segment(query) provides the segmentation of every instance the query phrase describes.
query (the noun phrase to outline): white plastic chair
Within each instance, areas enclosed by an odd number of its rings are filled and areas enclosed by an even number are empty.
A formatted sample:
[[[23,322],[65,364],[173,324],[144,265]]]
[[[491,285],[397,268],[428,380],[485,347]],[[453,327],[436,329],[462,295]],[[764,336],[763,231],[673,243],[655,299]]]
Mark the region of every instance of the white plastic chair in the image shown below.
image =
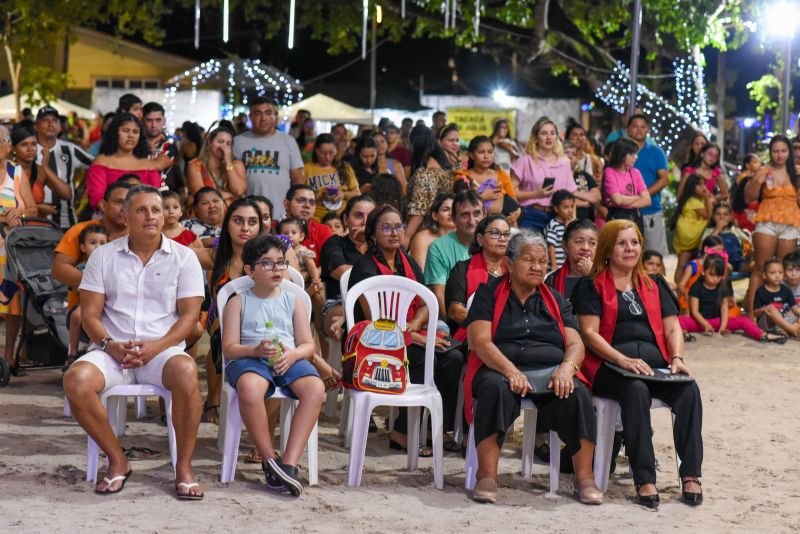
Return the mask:
[[[597,419],[597,441],[595,449],[594,472],[595,482],[604,493],[608,486],[614,435],[621,410],[619,403],[610,399],[594,396],[593,401]],[[665,408],[672,410],[669,406],[657,399],[652,399],[651,409]],[[680,468],[680,460],[676,454],[676,465]],[[671,413],[672,421],[674,426],[674,414]]]
[[[521,475],[527,478],[531,476],[534,455],[536,428],[536,423],[538,411],[532,400],[524,397],[521,402],[521,409],[524,418],[523,433],[522,462]],[[550,431],[550,467],[549,492],[554,495],[559,487],[561,448],[561,442],[556,431]],[[476,483],[476,476],[478,465],[477,451],[474,434],[474,425],[470,425],[467,451],[465,459],[465,488],[472,491]]]
[[[361,296],[368,301],[372,320],[385,319],[395,320],[401,329],[405,330],[408,310],[415,297],[419,297],[426,305],[429,312],[425,350],[424,382],[420,384],[409,383],[404,393],[400,395],[391,395],[347,389],[344,396],[350,400],[352,414],[352,435],[348,476],[348,486],[359,486],[361,482],[370,415],[377,406],[404,406],[408,408],[408,470],[416,469],[418,465],[420,412],[422,407],[428,408],[431,414],[433,447],[434,481],[436,488],[443,489],[442,398],[435,385],[433,376],[434,346],[438,313],[438,303],[433,293],[422,285],[409,279],[391,275],[379,275],[363,280],[348,290],[344,300],[345,317],[349,331],[354,326],[354,310]]]
[[[228,384],[225,378],[225,361],[223,353],[222,371],[222,388],[218,447],[223,453],[220,482],[229,483],[234,479],[242,430],[244,425],[240,414],[237,391]],[[281,450],[285,449],[289,434],[291,421],[297,401],[288,396],[278,387],[271,398],[281,400],[280,432]],[[231,281],[220,289],[217,296],[217,305],[219,312],[220,336],[223,332],[223,311],[230,297],[253,286],[253,281],[250,277],[244,276]],[[318,425],[315,424],[306,446],[308,461],[309,485],[318,485]],[[311,303],[310,298],[301,286],[284,279],[280,284],[281,289],[301,297],[307,311],[309,320],[311,315]]]
[[[303,276],[298,270],[291,266],[288,266],[287,271],[289,275],[289,279],[295,284],[301,288],[305,288],[305,284]]]
[[[329,349],[329,364],[337,371],[341,373],[342,369],[341,362],[342,355],[341,348],[341,342],[330,336],[326,335],[326,339]],[[325,412],[326,416],[333,417],[335,414],[338,397],[341,387],[328,391],[326,395]],[[346,293],[347,286],[352,268],[346,271],[341,275],[339,283],[341,295],[343,300]]]
[[[139,384],[132,384],[128,385],[119,385],[108,389],[101,396],[101,402],[107,409],[109,424],[118,437],[122,435],[126,422],[127,397],[132,396],[143,399],[148,396],[157,396],[163,398],[165,403],[170,455],[174,473],[177,456],[175,440],[175,433],[172,422],[172,404],[170,392],[164,388],[155,385]],[[93,482],[97,479],[98,461],[100,448],[90,435],[87,439],[87,481]]]

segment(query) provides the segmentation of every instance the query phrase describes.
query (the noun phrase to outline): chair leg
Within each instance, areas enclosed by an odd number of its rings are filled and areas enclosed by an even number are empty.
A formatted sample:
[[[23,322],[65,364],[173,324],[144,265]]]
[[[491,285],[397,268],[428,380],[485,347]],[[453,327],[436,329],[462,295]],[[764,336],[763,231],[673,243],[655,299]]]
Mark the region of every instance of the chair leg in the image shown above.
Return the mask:
[[[437,396],[434,400],[430,408],[433,451],[434,469],[434,484],[437,489],[443,489],[443,410],[441,398]]]
[[[308,468],[309,486],[319,486],[318,471],[318,424],[315,424],[308,439],[307,448]]]
[[[363,465],[364,461],[371,408],[368,399],[363,398],[361,399],[353,399],[351,409],[353,411],[352,440],[350,444],[350,453],[348,473],[348,486],[360,486],[361,484]]]
[[[536,423],[538,412],[535,407],[523,409],[524,415],[522,457],[522,466],[521,473],[523,477],[527,478],[531,476],[532,472],[532,467],[534,460],[534,456],[536,429]]]
[[[172,407],[171,394],[165,390],[163,397],[165,404],[166,419],[167,423],[169,448],[170,448],[170,454],[173,471],[174,476],[176,472],[177,458],[177,448],[175,432],[172,419]],[[137,397],[143,399],[146,397]]]
[[[418,406],[407,408],[408,429],[407,432],[407,466],[408,470],[416,470],[418,466],[420,435],[420,416],[421,408]]]
[[[420,432],[420,444],[427,445],[428,441],[428,428],[430,416],[430,411],[426,408],[422,408],[422,420]]]
[[[142,419],[146,418],[147,414],[146,397],[144,396],[136,396],[135,399],[135,405],[136,409],[135,413],[137,419]]]
[[[463,440],[463,418],[464,420],[463,412],[464,406],[463,383],[463,378],[464,374],[462,370],[462,376],[459,383],[459,387],[456,407],[454,421],[454,429],[452,437],[455,442],[460,444]]]
[[[64,405],[64,416],[69,418],[70,416],[71,418],[71,410],[68,399],[65,396]]]
[[[465,458],[465,489],[471,491],[474,487],[476,483],[476,473],[478,465],[474,431],[474,426],[470,424],[468,432],[468,443]]]
[[[226,420],[225,419],[231,410],[230,406],[228,385],[223,382],[220,395],[219,422],[217,432],[217,449],[220,451],[224,451],[227,438],[225,434],[227,430]],[[229,388],[234,391],[233,388]]]
[[[220,415],[225,415],[224,419],[220,419],[220,426],[225,425],[225,430],[220,435],[224,436],[225,440],[222,447],[220,448],[223,453],[221,474],[220,481],[223,483],[229,483],[233,481],[237,464],[239,448],[243,423],[239,409],[238,400],[234,400],[233,402],[229,403],[227,413],[220,411]]]
[[[550,473],[549,490],[551,494],[556,494],[559,488],[561,452],[561,442],[556,431],[550,431],[549,435],[550,463]]]
[[[97,478],[99,455],[100,450],[98,444],[89,435],[87,438],[87,457],[86,480],[90,482],[95,482]]]
[[[285,451],[289,436],[291,425],[291,421],[297,401],[290,399],[281,399],[280,422],[280,449],[282,454]]]
[[[616,421],[619,410],[619,404],[606,398],[594,397],[593,402],[595,408],[597,421],[597,440],[594,457],[594,476],[596,484],[603,492],[607,491],[609,479],[610,464],[612,460],[611,456],[613,447],[613,442],[616,426]]]
[[[329,348],[329,363],[332,368],[341,372],[341,346],[338,341],[326,336],[326,340]],[[339,388],[335,388],[327,392],[325,406],[325,415],[328,417],[334,417],[339,393]]]
[[[349,428],[351,424],[352,417],[350,409],[350,397],[346,388],[344,392],[342,404],[342,409],[340,415],[339,431],[338,434],[345,438],[345,446],[349,448],[349,442],[348,438]]]

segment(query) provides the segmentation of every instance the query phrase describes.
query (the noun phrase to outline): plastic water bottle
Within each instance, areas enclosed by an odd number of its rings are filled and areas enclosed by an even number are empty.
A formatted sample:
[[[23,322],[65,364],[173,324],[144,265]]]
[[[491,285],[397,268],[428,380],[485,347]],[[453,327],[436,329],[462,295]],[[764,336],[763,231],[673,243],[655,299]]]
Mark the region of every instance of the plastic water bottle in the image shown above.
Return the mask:
[[[268,360],[270,366],[274,366],[275,362],[281,357],[282,353],[277,329],[274,327],[272,322],[269,321],[265,322],[265,327],[264,340],[272,340],[277,350],[276,354]]]
[[[774,180],[773,176],[771,172],[768,172],[766,178],[766,182],[767,188],[772,189],[774,186]]]

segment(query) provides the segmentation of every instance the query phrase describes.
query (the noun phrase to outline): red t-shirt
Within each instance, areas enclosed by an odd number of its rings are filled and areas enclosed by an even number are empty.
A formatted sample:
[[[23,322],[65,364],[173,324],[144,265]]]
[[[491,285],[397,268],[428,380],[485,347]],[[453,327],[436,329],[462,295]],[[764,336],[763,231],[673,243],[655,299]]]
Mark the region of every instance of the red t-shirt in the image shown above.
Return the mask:
[[[323,245],[329,238],[333,236],[333,233],[329,226],[328,226],[311,219],[307,223],[307,234],[306,239],[301,243],[306,247],[315,253],[315,263],[319,268],[320,264],[320,256]]]
[[[411,165],[411,152],[407,149],[401,144],[399,144],[388,154],[393,158],[400,162],[405,168]]]

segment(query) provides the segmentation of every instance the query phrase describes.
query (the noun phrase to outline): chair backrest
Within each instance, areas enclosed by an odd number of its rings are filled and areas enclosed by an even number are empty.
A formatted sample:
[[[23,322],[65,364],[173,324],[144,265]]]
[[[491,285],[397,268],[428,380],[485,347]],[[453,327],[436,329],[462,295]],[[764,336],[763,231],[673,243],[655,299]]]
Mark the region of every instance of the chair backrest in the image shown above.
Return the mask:
[[[341,298],[343,302],[348,290],[349,279],[352,271],[352,267],[346,271],[341,275],[340,280],[340,288]]]
[[[222,336],[224,325],[223,317],[225,307],[231,297],[253,287],[254,283],[252,279],[248,276],[242,276],[227,283],[218,291],[216,303],[218,311],[220,334]],[[284,279],[280,284],[281,289],[300,297],[306,310],[309,322],[311,321],[312,308],[311,307],[311,300],[309,296],[302,287],[299,287],[294,283]],[[225,356],[222,353],[222,360],[223,382],[224,380]]]
[[[289,275],[290,280],[301,288],[304,288],[304,279],[302,274],[298,270],[289,265],[287,270]]]
[[[344,307],[347,329],[348,333],[354,325],[354,312],[355,306],[359,305],[359,298],[363,296],[366,300],[370,309],[371,320],[388,319],[395,320],[403,331],[406,327],[408,310],[415,298],[419,297],[426,305],[429,313],[428,318],[425,348],[425,363],[424,384],[434,386],[433,375],[434,354],[437,322],[439,311],[437,298],[430,290],[418,282],[398,276],[390,275],[377,275],[364,280],[349,289],[344,299]]]

